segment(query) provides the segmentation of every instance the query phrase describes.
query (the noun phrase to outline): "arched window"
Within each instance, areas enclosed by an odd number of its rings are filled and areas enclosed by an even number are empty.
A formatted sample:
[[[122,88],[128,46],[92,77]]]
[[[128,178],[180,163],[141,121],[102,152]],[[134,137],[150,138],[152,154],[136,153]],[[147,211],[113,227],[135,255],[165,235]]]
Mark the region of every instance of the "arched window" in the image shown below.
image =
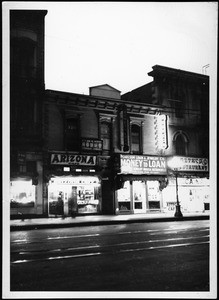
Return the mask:
[[[177,133],[175,136],[174,140],[175,144],[175,149],[176,155],[187,155],[187,143],[188,141],[186,136],[182,133]]]
[[[103,121],[100,124],[100,137],[103,141],[103,151],[105,151],[110,152],[111,148],[111,124],[109,122]]]
[[[140,154],[141,150],[141,129],[139,125],[133,124],[131,126],[131,149],[132,153]]]

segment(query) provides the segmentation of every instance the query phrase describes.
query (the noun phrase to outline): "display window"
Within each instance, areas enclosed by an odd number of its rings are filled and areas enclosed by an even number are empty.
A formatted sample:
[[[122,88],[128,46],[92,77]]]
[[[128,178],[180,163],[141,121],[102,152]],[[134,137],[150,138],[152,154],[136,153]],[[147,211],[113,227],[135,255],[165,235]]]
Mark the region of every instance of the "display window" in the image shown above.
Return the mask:
[[[129,211],[134,211],[134,213],[146,213],[146,208],[150,210],[157,209],[161,209],[161,192],[159,189],[159,181],[144,181],[136,180],[134,181],[125,181],[123,188],[117,190],[118,211],[122,212]]]
[[[23,179],[25,180],[15,180],[11,181],[10,186],[10,207],[13,208],[19,208],[30,207],[34,207],[35,203],[35,189],[36,189],[35,185],[32,185],[32,179],[28,180]]]
[[[147,185],[148,203],[149,209],[160,209],[161,197],[161,193],[159,189],[159,182],[157,181],[147,181]]]
[[[80,176],[76,177],[57,177],[51,179],[48,188],[48,192],[49,214],[52,215],[64,215],[62,214],[70,215],[78,213],[97,213],[101,210],[101,206],[100,181],[97,177]]]
[[[117,192],[118,205],[119,211],[130,211],[131,207],[130,189],[130,182],[125,180],[123,188],[119,189]]]
[[[204,178],[178,178],[178,186],[179,204],[180,202],[182,212],[201,212],[206,211],[210,209],[209,198],[209,183],[208,179]],[[169,179],[169,183],[167,187],[162,191],[163,197],[164,211],[175,211],[176,207],[176,184],[175,179]]]

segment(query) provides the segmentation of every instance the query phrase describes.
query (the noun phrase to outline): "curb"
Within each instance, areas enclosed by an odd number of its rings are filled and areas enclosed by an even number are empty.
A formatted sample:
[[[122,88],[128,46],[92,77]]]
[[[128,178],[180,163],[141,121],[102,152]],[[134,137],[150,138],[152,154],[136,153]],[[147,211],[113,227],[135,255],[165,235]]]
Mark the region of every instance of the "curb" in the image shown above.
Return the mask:
[[[62,228],[77,227],[90,226],[111,225],[123,224],[128,223],[141,223],[162,222],[173,222],[182,221],[203,220],[208,220],[211,218],[207,215],[203,216],[190,216],[179,218],[172,217],[162,218],[140,219],[118,220],[106,220],[92,221],[69,223],[43,224],[20,225],[11,225],[10,227],[10,231],[35,230],[38,229],[43,229]]]

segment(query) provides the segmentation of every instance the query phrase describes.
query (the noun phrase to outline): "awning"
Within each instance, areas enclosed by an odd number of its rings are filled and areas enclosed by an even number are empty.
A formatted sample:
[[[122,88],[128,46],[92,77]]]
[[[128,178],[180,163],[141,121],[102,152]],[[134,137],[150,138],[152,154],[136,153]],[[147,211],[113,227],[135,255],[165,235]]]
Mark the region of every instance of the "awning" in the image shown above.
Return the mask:
[[[141,181],[156,180],[160,181],[167,177],[167,174],[161,175],[147,175],[143,174],[141,175],[125,174],[124,174],[117,175],[117,178],[122,181],[124,182],[125,181]]]

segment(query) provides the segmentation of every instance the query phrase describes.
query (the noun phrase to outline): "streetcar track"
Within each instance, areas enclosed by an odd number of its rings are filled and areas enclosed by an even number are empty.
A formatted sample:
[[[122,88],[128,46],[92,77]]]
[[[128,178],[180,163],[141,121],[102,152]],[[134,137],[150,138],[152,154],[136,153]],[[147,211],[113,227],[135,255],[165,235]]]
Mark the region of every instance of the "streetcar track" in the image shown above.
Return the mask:
[[[11,264],[16,264],[32,262],[43,261],[49,261],[65,259],[81,258],[100,255],[112,254],[130,252],[134,252],[152,250],[170,248],[181,247],[185,247],[198,245],[209,244],[209,241],[205,241],[201,242],[191,243],[173,244],[158,246],[153,246],[141,248],[124,249],[120,249],[116,251],[96,252],[95,252],[80,254],[67,255],[50,257],[34,259],[21,259],[11,262]]]
[[[159,243],[163,243],[179,241],[183,241],[191,239],[202,239],[209,238],[209,235],[205,235],[207,236],[189,237],[184,238],[182,237],[165,239],[153,240],[142,241],[121,243],[105,245],[96,245],[70,248],[58,249],[50,249],[35,251],[28,251],[12,252],[12,257],[14,254],[14,257],[18,256],[16,260],[11,262],[14,263],[32,261],[40,259],[47,259],[45,258],[38,258],[39,256],[46,255],[50,254],[48,255],[54,254],[58,252],[60,253],[64,253],[74,251],[86,250],[95,249],[103,249],[105,254],[111,247],[111,252],[120,251],[124,251],[126,252],[130,251],[134,251],[134,249],[129,249],[121,250],[123,249],[116,250],[114,251],[112,248],[120,247],[125,246],[149,244]],[[155,249],[161,247],[173,247],[171,246],[175,244],[167,244],[169,245],[155,246],[151,246],[150,249]],[[35,257],[32,259],[22,259],[22,257],[29,257],[27,256]],[[66,256],[66,255],[59,255],[58,257],[60,258]],[[82,253],[84,254],[74,254],[73,256],[76,255],[84,255],[87,253]],[[181,243],[180,245],[186,245],[185,243]],[[72,257],[72,255],[67,255],[68,256]],[[139,251],[136,249],[135,247],[136,251]],[[55,257],[57,256],[53,256],[51,257]],[[143,249],[145,248],[140,248]]]
[[[159,230],[161,229],[147,230],[142,231],[142,230],[133,231],[119,232],[118,233],[102,234],[97,233],[86,235],[88,234],[80,235],[58,236],[54,237],[47,237],[38,241],[29,241],[26,239],[18,240],[11,241],[11,244],[25,244],[42,243],[42,240],[46,240],[51,241],[64,239],[81,238],[90,237],[94,237],[99,236],[97,237],[109,236],[113,235],[114,236],[118,235],[133,234],[138,234],[149,233],[149,235],[167,234],[170,233],[180,233],[185,232],[189,230],[192,234],[192,232],[209,231],[209,228],[201,229],[200,228],[191,230],[191,228],[176,229],[172,229],[166,228],[166,229]]]

